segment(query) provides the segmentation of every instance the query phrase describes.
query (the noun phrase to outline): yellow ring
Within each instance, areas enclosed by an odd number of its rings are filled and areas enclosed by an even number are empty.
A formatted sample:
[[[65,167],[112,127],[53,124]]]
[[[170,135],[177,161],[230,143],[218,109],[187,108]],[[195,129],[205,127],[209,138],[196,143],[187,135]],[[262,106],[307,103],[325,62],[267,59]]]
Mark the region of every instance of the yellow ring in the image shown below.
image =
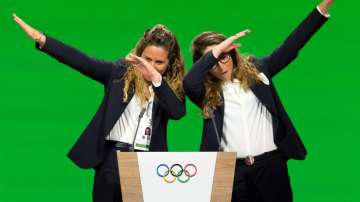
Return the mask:
[[[165,177],[167,176],[163,177],[164,181],[167,183],[171,183],[175,182],[176,178],[175,176],[174,178],[174,175],[172,180],[169,180]],[[172,170],[171,173],[174,173]],[[170,176],[172,176],[171,174]],[[166,174],[165,173],[165,175],[166,175]]]

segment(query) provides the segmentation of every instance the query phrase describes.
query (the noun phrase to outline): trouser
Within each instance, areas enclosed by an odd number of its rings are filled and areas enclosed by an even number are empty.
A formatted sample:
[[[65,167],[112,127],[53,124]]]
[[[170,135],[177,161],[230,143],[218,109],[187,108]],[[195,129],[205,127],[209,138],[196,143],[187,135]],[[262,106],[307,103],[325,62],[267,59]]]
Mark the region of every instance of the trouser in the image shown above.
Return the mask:
[[[277,150],[272,152],[261,155],[264,158],[255,159],[254,165],[249,165],[242,159],[237,159],[235,169],[235,173],[233,186],[232,201],[235,202],[293,202],[292,193],[287,166],[287,162],[281,154]]]
[[[122,202],[122,198],[121,191],[117,160],[116,151],[120,150],[121,151],[129,151],[129,147],[117,147],[113,141],[106,141],[105,148],[105,156],[104,160],[102,164],[95,168],[95,172],[93,190],[93,202]]]

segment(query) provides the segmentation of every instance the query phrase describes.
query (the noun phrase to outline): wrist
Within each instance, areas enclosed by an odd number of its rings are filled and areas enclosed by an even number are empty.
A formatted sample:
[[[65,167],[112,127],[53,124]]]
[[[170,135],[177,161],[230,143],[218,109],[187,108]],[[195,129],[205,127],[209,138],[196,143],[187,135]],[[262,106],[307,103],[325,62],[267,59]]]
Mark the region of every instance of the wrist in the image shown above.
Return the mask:
[[[328,13],[331,3],[330,3],[326,1],[322,1],[317,7],[320,13],[325,16],[329,15],[329,13]]]
[[[41,50],[44,46],[46,42],[46,37],[43,33],[39,32],[38,34],[34,39],[34,40],[38,45],[39,43],[39,47]]]
[[[44,37],[43,33],[39,32],[39,34],[38,32],[34,39],[35,42],[39,42],[42,38],[43,37]]]
[[[160,86],[162,81],[162,77],[161,74],[157,74],[157,75],[152,77],[151,80],[152,83],[154,87],[159,87]]]
[[[216,47],[214,49],[213,47],[212,53],[215,58],[218,59],[221,53],[220,49],[219,51]]]

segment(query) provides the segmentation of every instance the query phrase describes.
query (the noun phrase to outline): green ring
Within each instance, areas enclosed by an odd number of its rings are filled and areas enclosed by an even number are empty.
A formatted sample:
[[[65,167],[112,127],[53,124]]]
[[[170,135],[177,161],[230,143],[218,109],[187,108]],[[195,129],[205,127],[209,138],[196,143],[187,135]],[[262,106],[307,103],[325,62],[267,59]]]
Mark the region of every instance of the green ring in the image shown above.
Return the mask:
[[[190,175],[188,171],[186,170],[183,171],[188,174],[184,176],[187,176],[187,179],[185,180],[181,180],[181,177],[180,179],[181,176],[177,177],[178,181],[182,183],[185,183],[189,181],[190,179],[191,178],[187,175]]]

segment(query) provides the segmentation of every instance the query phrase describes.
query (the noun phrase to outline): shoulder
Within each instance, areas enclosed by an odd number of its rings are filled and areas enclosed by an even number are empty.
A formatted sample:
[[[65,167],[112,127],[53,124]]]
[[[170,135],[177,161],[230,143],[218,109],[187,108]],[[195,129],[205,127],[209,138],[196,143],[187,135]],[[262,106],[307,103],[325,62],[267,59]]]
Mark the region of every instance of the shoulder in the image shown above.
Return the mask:
[[[268,76],[269,76],[268,67],[268,62],[267,57],[259,58],[252,56],[251,55],[251,59],[249,61],[254,64],[254,65],[257,69],[259,72],[263,72],[264,73]]]
[[[264,61],[263,60],[258,58],[254,56],[248,56],[247,60],[255,66],[257,70],[262,71],[264,65]]]
[[[123,77],[127,71],[128,67],[128,66],[124,59],[119,59],[117,60],[112,62],[113,66],[114,66],[114,70],[112,72],[112,78],[114,79]]]
[[[121,59],[123,58],[119,59],[118,59],[112,63],[117,67],[126,67],[126,64],[125,59]]]

